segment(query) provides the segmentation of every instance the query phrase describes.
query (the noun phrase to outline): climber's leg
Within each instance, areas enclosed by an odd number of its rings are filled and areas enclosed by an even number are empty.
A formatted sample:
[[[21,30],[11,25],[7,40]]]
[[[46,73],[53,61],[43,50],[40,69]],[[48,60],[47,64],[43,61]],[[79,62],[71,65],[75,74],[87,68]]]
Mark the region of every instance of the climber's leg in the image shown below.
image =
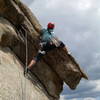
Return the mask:
[[[58,47],[54,44],[47,43],[44,47],[44,50],[47,52],[52,50],[56,48],[63,48],[64,51],[68,52],[67,48],[63,42],[61,41],[59,41],[59,46]]]
[[[64,51],[68,52],[66,47],[64,43],[61,41],[59,41],[59,46],[58,47],[54,45],[56,44],[53,44],[47,43],[45,47],[44,45],[44,50],[47,52],[52,50],[56,48],[63,48]]]
[[[36,60],[34,59],[32,59],[28,66],[29,69],[33,68],[31,67],[36,64]]]
[[[37,62],[41,60],[42,56],[44,56],[46,53],[45,49],[44,51],[45,47],[46,44],[41,42],[40,44],[43,44],[39,46],[41,46],[41,47],[39,51],[38,52],[37,56],[34,57],[29,64],[26,70],[28,73],[28,70],[32,70],[31,69]]]
[[[67,48],[63,42],[61,40],[60,43],[59,47],[56,48],[63,48],[64,51],[68,52]]]
[[[43,53],[39,51],[36,57],[34,57],[26,68],[25,67],[24,76],[27,72],[28,74],[28,70],[29,72],[35,64],[39,61],[41,60],[42,56],[44,56],[44,54],[41,54]]]
[[[44,56],[46,52],[42,50],[39,50],[37,56],[32,59],[28,66],[29,69],[31,69],[37,62],[41,60],[42,56]]]
[[[47,52],[52,50],[57,47],[55,45],[48,42],[43,48],[43,50]]]

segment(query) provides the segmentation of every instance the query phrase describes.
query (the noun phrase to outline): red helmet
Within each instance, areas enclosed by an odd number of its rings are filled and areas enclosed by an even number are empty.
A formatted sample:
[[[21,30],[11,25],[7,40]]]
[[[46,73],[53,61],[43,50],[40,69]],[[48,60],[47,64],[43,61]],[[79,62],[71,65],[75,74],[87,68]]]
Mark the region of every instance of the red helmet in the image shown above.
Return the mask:
[[[48,23],[47,27],[49,28],[47,29],[54,29],[55,26],[54,23],[50,23],[52,22]]]

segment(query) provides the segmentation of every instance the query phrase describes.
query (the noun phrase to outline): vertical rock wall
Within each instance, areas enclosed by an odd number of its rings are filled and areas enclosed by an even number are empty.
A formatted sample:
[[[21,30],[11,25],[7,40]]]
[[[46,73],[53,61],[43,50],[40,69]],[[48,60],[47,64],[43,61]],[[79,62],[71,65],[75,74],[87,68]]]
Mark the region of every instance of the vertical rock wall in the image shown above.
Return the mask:
[[[33,85],[31,81],[32,80],[26,79],[23,75],[23,69],[22,65],[18,59],[9,48],[4,48],[0,47],[0,100],[48,100],[53,99],[47,95],[47,94],[41,86],[39,82],[38,82],[36,78],[34,78],[34,80]]]

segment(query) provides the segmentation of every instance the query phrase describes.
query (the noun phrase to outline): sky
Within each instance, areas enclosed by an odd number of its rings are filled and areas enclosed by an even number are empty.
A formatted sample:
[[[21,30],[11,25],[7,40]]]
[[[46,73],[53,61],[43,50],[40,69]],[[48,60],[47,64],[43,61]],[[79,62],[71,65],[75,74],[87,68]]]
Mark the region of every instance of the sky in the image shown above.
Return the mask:
[[[54,22],[56,26],[55,31],[56,36],[58,36],[66,45],[71,53],[76,59],[78,63],[79,63],[81,67],[88,75],[89,79],[88,81],[83,79],[81,81],[76,90],[73,91],[69,89],[66,85],[64,85],[64,89],[61,95],[61,99],[59,100],[100,100],[100,27],[100,0],[21,0],[29,6],[32,11],[36,16],[40,22],[43,27],[46,27],[47,23],[50,22]]]

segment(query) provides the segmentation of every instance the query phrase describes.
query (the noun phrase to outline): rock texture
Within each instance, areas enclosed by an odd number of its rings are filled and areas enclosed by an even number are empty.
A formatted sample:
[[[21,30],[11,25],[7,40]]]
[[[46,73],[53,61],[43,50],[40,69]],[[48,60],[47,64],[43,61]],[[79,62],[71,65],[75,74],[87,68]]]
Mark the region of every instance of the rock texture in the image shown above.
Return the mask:
[[[19,61],[18,59],[9,48],[4,48],[0,47],[0,100],[50,100],[50,98],[53,99],[47,95],[45,91],[43,91],[43,89],[39,83],[35,77],[33,83],[33,85],[30,80],[26,79],[23,75],[23,70],[22,65]],[[41,98],[43,99],[40,99]]]
[[[26,38],[26,34],[27,34],[28,46],[28,64],[32,58],[36,55],[39,48],[39,39],[40,31],[42,28],[35,16],[32,13],[28,7],[18,0],[0,0],[0,16],[1,14],[0,21],[0,53],[1,51],[0,60],[1,58],[0,71],[0,98],[4,100],[15,100],[12,98],[16,97],[16,100],[20,100],[25,100],[25,98],[23,99],[23,94],[24,95],[26,91],[23,91],[24,88],[21,87],[22,81],[21,79],[25,80],[25,78],[23,76],[23,67],[25,67],[26,59],[26,41],[25,43]],[[27,86],[27,90],[28,90],[26,94],[28,98],[31,98],[28,100],[58,100],[63,89],[63,82],[64,82],[72,89],[76,89],[77,86],[82,78],[88,79],[87,78],[86,74],[82,71],[79,65],[71,55],[66,52],[61,48],[57,49],[54,49],[56,50],[50,52],[45,56],[43,58],[32,70],[31,79],[33,80],[26,80]],[[8,84],[3,86],[2,88],[2,84]],[[19,61],[24,64],[19,64]],[[35,82],[37,79],[37,81],[34,85],[34,80]],[[9,94],[14,94],[13,96]],[[10,81],[8,80],[13,79]],[[6,97],[5,98],[5,99],[2,98]],[[4,87],[4,92],[3,90]],[[6,90],[7,87],[7,92]],[[14,91],[13,93],[11,92]]]

